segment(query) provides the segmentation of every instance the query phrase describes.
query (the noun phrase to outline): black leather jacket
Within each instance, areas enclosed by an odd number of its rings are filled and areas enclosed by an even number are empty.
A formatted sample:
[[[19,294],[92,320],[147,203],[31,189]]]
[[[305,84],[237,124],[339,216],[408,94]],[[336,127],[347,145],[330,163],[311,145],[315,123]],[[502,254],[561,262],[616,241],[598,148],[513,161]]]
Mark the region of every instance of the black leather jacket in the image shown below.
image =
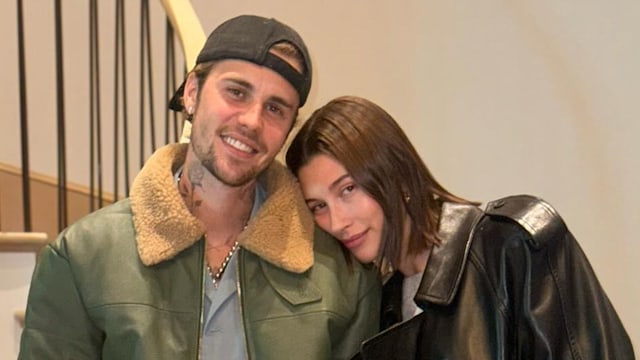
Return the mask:
[[[530,196],[513,196],[489,203],[486,214],[476,207],[456,204],[444,204],[440,222],[440,233],[443,244],[432,251],[415,300],[424,311],[409,321],[398,323],[401,319],[402,274],[396,273],[385,285],[383,295],[382,328],[391,327],[364,343],[360,353],[355,359],[514,359],[634,359],[633,348],[620,320],[577,242],[555,210],[546,202]]]

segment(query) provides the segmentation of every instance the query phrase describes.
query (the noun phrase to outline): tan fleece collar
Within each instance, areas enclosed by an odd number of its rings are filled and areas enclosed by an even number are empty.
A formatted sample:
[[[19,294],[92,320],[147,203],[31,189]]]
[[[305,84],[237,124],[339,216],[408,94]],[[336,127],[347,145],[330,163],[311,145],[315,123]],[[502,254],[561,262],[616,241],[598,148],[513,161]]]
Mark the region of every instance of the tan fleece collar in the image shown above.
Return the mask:
[[[172,258],[201,239],[204,232],[204,225],[189,212],[178,191],[173,178],[174,171],[182,165],[186,157],[187,144],[172,144],[160,148],[151,156],[133,182],[130,195],[138,251],[141,261],[146,265],[153,265]],[[241,246],[269,262],[288,271],[299,273],[306,271],[313,265],[313,219],[307,208],[294,178],[282,164],[274,162],[266,171],[263,177],[267,198],[256,215],[251,219],[246,230],[242,232],[238,239]]]

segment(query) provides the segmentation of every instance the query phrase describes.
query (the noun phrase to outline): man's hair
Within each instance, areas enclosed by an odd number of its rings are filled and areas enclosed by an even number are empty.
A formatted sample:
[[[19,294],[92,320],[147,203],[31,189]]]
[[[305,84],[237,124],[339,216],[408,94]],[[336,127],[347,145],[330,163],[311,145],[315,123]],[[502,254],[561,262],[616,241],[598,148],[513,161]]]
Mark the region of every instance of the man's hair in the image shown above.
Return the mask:
[[[206,78],[215,62],[226,59],[235,59],[248,61],[258,65],[267,67],[282,76],[298,93],[300,107],[304,106],[310,90],[312,75],[311,61],[305,43],[296,31],[275,19],[271,19],[250,15],[242,15],[226,21],[219,26],[211,33],[199,54],[193,71],[202,75]],[[184,81],[169,102],[169,108],[176,111],[183,111],[183,106],[182,98],[184,90]],[[292,66],[288,54],[294,54],[299,70]],[[199,86],[204,82],[199,75]]]
[[[305,65],[303,56],[297,48],[291,44],[286,42],[280,42],[272,46],[270,50],[273,54],[282,58],[286,61],[291,62],[295,65],[304,70]],[[215,60],[197,64],[192,71],[196,77],[199,90],[203,86],[204,82],[219,60]]]
[[[296,66],[303,68],[304,66],[304,61],[302,55],[295,46],[285,42],[281,42],[273,45],[271,51],[274,55],[282,57],[284,61],[292,62]],[[197,64],[192,71],[197,80],[198,89],[201,89],[209,74],[220,60],[216,60],[203,63]],[[298,110],[297,108],[294,114],[292,123],[289,129],[290,132],[296,125],[298,116]],[[199,90],[196,96],[196,101],[199,101],[201,92]],[[191,121],[190,114],[188,114],[187,120]]]

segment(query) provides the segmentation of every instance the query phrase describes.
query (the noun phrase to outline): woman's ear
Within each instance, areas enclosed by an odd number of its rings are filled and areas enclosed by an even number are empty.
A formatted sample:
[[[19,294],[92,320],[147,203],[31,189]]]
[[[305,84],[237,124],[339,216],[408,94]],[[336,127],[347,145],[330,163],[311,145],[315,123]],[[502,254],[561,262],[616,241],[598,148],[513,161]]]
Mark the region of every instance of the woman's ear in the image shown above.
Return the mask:
[[[403,186],[402,191],[403,201],[404,199],[405,204],[408,204],[411,199],[411,196],[409,191]]]

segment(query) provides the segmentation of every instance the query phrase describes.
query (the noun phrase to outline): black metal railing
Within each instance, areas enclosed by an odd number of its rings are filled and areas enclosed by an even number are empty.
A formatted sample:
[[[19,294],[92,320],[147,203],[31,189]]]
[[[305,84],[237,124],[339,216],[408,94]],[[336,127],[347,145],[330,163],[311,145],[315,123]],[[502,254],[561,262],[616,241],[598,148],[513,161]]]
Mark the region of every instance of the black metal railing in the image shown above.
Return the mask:
[[[137,73],[132,76],[128,73],[131,54],[127,53],[127,42],[136,31],[127,17],[132,2],[121,0],[114,0],[113,17],[115,21],[113,39],[113,71],[104,79],[106,58],[100,57],[108,43],[101,28],[100,20],[106,18],[99,12],[106,7],[99,6],[98,0],[88,0],[88,43],[86,49],[88,64],[87,88],[89,112],[89,136],[75,141],[85,141],[89,159],[86,185],[88,189],[89,210],[92,211],[105,205],[104,199],[107,194],[114,199],[128,195],[132,175],[130,169],[142,166],[146,157],[156,149],[160,141],[165,143],[178,141],[182,127],[182,116],[168,111],[164,105],[159,111],[155,103],[165,104],[177,85],[178,76],[182,76],[185,71],[183,55],[176,52],[174,31],[165,13],[151,12],[149,0],[139,0],[138,34],[140,43],[139,52],[132,55],[139,59]],[[64,2],[56,0],[54,6],[55,57],[51,59],[39,59],[55,66],[56,77],[55,93],[57,112],[50,117],[56,119],[57,193],[57,207],[58,231],[68,226],[67,207],[67,172],[69,161],[75,161],[67,155],[67,131],[71,125],[65,110],[65,60],[67,55],[64,51]],[[23,0],[17,0],[17,16],[19,104],[21,161],[22,173],[21,183],[24,232],[32,231],[29,146],[28,132],[30,124],[27,107],[29,92],[26,80],[25,44],[29,41],[25,37],[24,24],[30,20],[25,18]],[[109,113],[114,117],[109,127],[105,126],[105,86],[112,80],[113,107]],[[161,100],[155,97],[154,65],[164,67],[164,89]],[[108,166],[104,163],[105,140],[113,136],[113,163]],[[164,61],[153,61],[152,50],[156,46],[163,47]],[[131,83],[137,74],[138,101],[131,102]],[[161,21],[165,28],[164,34],[152,31],[151,26]],[[113,187],[110,195],[104,186],[106,176],[112,176]],[[130,121],[137,121],[138,137],[129,133]],[[137,118],[133,120],[130,112],[137,109]]]

